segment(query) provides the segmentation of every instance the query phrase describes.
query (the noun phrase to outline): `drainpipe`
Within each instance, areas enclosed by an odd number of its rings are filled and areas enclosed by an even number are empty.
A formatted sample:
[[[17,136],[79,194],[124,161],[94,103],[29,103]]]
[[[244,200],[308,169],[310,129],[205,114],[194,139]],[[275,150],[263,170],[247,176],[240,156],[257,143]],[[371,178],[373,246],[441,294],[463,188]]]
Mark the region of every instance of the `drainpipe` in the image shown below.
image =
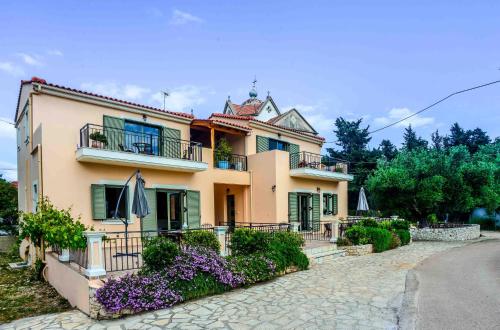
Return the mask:
[[[253,199],[253,171],[249,171],[250,177],[250,206],[249,204],[250,212],[250,222],[254,221],[253,220],[253,209],[252,205]],[[248,162],[247,165],[248,167]]]

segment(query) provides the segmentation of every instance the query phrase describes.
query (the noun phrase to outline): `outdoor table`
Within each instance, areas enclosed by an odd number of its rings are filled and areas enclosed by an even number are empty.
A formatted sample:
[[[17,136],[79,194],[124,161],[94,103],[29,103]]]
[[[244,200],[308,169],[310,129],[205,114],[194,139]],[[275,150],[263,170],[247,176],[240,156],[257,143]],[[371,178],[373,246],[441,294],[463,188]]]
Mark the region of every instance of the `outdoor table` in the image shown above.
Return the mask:
[[[150,143],[140,142],[136,142],[132,144],[132,145],[138,149],[138,153],[145,154],[152,154],[152,147]]]

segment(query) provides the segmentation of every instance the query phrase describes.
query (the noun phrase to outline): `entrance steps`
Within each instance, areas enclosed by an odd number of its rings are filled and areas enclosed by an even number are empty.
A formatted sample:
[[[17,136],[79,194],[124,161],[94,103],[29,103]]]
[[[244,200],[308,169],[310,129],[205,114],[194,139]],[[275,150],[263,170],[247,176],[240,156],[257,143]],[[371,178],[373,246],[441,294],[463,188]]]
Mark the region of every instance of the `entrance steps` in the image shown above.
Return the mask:
[[[336,244],[334,244],[327,242],[322,243],[324,244],[310,244],[312,245],[307,244],[303,249],[303,251],[307,256],[313,265],[315,263],[320,264],[325,261],[330,261],[337,258],[346,256],[346,252],[337,248]]]

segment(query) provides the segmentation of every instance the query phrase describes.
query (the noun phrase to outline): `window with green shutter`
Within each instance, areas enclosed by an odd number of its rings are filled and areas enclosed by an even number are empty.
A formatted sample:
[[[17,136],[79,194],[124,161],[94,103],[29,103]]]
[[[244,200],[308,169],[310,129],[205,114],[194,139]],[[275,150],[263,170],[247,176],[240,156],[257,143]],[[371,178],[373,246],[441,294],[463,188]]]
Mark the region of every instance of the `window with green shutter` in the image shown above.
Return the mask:
[[[332,197],[332,211],[334,215],[337,215],[338,213],[338,196],[337,194],[333,194]]]
[[[111,150],[121,150],[124,148],[125,132],[124,127],[125,129],[125,119],[104,115],[103,118],[103,126],[104,126],[103,130],[107,140],[107,144],[106,147]]]
[[[188,228],[201,228],[201,223],[200,200],[200,192],[198,191],[189,190],[186,192],[187,210],[187,220]]]
[[[147,232],[147,236],[156,236],[158,231],[157,214],[157,210],[156,189],[152,188],[145,188],[145,193],[146,197],[151,213],[142,219],[141,228],[143,232]]]
[[[337,194],[327,193],[323,193],[323,214],[326,215],[336,215],[338,212],[338,196]]]
[[[182,155],[181,154],[181,146],[180,142],[181,134],[180,130],[171,128],[163,127],[163,156],[171,158],[175,158],[180,159]]]
[[[261,136],[256,136],[256,151],[257,153],[264,152],[269,150],[269,138]]]
[[[318,230],[320,229],[320,194],[316,193],[312,193],[312,224],[313,230],[317,231]]]
[[[117,205],[123,186],[115,185],[93,184],[91,186],[91,197],[92,215],[94,220],[119,219],[129,219],[128,197],[128,187],[126,187],[120,200],[118,207]]]
[[[288,195],[288,214],[289,222],[298,222],[298,200],[297,193],[293,192],[289,192]]]

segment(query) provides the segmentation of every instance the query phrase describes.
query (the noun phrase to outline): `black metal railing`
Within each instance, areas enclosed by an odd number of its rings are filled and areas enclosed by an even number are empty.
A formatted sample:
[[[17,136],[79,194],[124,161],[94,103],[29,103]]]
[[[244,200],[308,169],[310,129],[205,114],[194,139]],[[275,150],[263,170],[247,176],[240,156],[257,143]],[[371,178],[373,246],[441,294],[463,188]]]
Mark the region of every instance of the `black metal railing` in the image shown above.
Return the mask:
[[[143,266],[143,261],[142,254],[145,242],[152,237],[161,236],[167,237],[178,244],[182,245],[182,235],[189,231],[201,230],[213,232],[215,227],[203,225],[199,228],[176,230],[146,231],[130,231],[126,233],[122,231],[118,232],[107,232],[103,242],[103,249],[104,267],[107,272],[125,271],[139,269]]]
[[[167,137],[161,134],[152,134],[135,132],[122,129],[92,124],[87,124],[80,129],[80,146],[101,149],[164,157],[189,160],[194,161],[202,161],[202,144],[198,142],[189,141]]]
[[[332,223],[329,221],[320,221],[320,222],[312,224],[307,228],[303,228],[299,225],[299,234],[303,237],[305,241],[328,241],[332,238],[333,230]]]
[[[316,154],[308,152],[302,151],[304,152],[294,153],[290,154],[289,164],[291,169],[304,168],[308,168],[326,171],[348,174],[348,163],[344,161],[338,160],[325,155]]]
[[[86,248],[82,249],[69,249],[69,261],[67,262],[73,263],[84,269],[87,268],[88,264],[88,250],[89,249]],[[52,246],[51,249],[58,257],[62,254],[62,249],[57,246]]]
[[[228,169],[240,171],[247,171],[247,157],[243,155],[233,154],[232,153],[229,157],[225,156],[219,156],[215,150],[214,152],[214,167],[221,169]]]

